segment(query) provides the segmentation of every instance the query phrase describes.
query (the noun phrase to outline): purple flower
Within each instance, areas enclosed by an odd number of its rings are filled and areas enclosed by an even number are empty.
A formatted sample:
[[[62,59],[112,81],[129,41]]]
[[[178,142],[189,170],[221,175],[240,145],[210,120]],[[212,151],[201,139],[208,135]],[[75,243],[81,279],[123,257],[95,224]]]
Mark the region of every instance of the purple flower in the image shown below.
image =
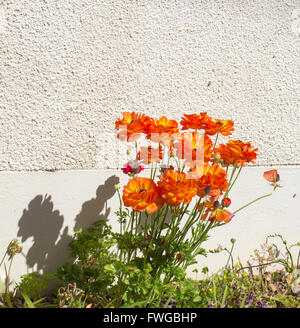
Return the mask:
[[[248,297],[245,301],[245,306],[249,307],[253,302],[255,296],[253,292],[251,292]]]
[[[259,300],[256,302],[256,305],[260,308],[268,308],[268,306],[266,302],[261,302],[263,301]]]
[[[209,304],[208,308],[215,308],[216,302],[215,300],[213,303],[209,302]]]

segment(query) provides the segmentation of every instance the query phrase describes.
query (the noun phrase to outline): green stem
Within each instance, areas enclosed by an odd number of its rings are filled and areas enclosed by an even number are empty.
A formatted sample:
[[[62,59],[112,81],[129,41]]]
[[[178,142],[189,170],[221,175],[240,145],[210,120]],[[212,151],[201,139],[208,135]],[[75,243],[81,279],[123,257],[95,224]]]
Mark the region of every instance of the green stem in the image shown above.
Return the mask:
[[[248,203],[237,210],[232,213],[235,214],[243,209],[248,206],[261,199],[267,197],[271,196],[273,193],[272,193],[265,195],[258,198]]]
[[[10,275],[13,259],[15,257],[12,257],[10,261],[8,272],[6,269],[6,265],[5,268],[6,275],[5,288],[5,294],[7,294],[9,290],[10,280]]]
[[[182,172],[183,172],[185,167],[185,163],[184,163],[182,168],[181,171]]]
[[[117,193],[119,198],[120,206],[120,234],[122,234],[123,217],[122,202],[122,201],[119,189],[117,189]]]
[[[213,223],[214,222],[210,222],[206,229],[205,229],[201,235],[201,236],[195,244],[194,242],[193,248],[196,250],[192,253],[191,257],[193,258],[195,257],[197,252],[198,252],[200,246],[207,234],[211,227]],[[188,263],[186,262],[185,258],[184,258],[180,260],[174,265],[179,267],[182,263],[183,266],[185,270],[186,268]]]
[[[229,193],[236,181],[239,176],[240,173],[242,169],[242,165],[241,165],[237,174],[233,182],[230,186],[230,187],[227,192],[227,195]]]
[[[211,228],[213,223],[213,221],[211,222],[208,221],[209,223],[206,227],[202,234],[201,233],[201,237],[193,244],[193,248],[198,248],[198,246],[202,243],[203,239],[204,239]]]
[[[232,254],[232,252],[234,247],[234,243],[232,243],[231,250],[230,249],[229,254],[225,267],[226,269],[228,265],[229,263],[230,258],[233,263]]]
[[[7,254],[7,253],[6,251],[1,261],[0,266],[1,268],[1,264],[2,265]]]
[[[219,131],[216,136],[215,143],[214,143],[212,151],[214,151],[218,138],[219,134]]]
[[[229,189],[231,186],[231,182],[232,180],[237,167],[236,166],[235,164],[234,164],[230,177],[228,184],[228,188],[225,193],[224,196],[224,198],[227,197],[228,193],[229,193]]]
[[[135,141],[135,145],[136,155],[136,160],[138,160],[138,146],[137,141]]]

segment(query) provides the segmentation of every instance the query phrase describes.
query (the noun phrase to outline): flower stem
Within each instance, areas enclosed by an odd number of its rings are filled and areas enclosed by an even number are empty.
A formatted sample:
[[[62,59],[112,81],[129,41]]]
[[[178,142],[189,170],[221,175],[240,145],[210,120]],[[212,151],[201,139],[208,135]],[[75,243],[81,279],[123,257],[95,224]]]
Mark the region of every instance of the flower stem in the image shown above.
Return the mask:
[[[248,203],[237,210],[232,213],[235,214],[243,209],[248,206],[261,199],[267,197],[271,196],[273,193],[272,193],[265,195],[258,198]]]
[[[239,170],[233,182],[230,186],[230,188],[228,190],[227,195],[229,193],[236,181],[242,169],[242,165],[241,165]]]
[[[219,133],[219,131],[216,136],[215,142],[213,146],[213,150],[212,148],[213,152],[216,145],[218,139]]]

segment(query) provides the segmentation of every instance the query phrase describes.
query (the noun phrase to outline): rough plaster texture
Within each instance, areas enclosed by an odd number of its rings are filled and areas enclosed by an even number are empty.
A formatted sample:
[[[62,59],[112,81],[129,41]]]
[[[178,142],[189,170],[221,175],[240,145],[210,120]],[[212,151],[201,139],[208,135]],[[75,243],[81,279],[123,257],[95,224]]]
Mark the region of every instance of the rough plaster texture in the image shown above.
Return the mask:
[[[74,229],[85,228],[97,219],[108,219],[114,230],[118,231],[119,227],[115,214],[119,204],[114,188],[114,184],[119,182],[122,186],[127,182],[127,176],[118,171],[98,170],[71,170],[56,172],[0,172],[0,198],[1,218],[0,241],[0,257],[11,239],[17,236],[24,246],[23,255],[16,256],[12,269],[12,277],[17,278],[24,273],[38,270],[51,273],[68,259],[68,244],[72,238]],[[280,168],[281,183],[284,187],[278,189],[271,197],[263,199],[236,214],[230,223],[211,232],[211,237],[203,246],[207,249],[214,249],[220,244],[229,247],[231,238],[237,238],[234,256],[239,256],[244,263],[249,259],[249,255],[264,242],[267,235],[273,233],[280,233],[291,243],[299,242],[300,216],[299,188],[300,184],[300,167]],[[234,211],[242,206],[260,196],[270,193],[272,188],[262,177],[263,172],[270,167],[243,168],[238,182],[229,193],[232,200],[230,210]],[[210,255],[206,258],[200,257],[198,267],[200,273],[202,267],[207,266],[214,272],[225,265],[226,255],[222,253],[215,255]]]
[[[98,0],[6,0],[0,4],[0,125],[0,170],[88,169],[109,167],[108,148],[103,143],[102,133],[113,131],[115,119],[124,111],[138,111],[153,115],[165,114],[173,118],[179,118],[182,113],[206,111],[213,116],[233,119],[237,125],[234,138],[247,139],[260,148],[261,155],[258,164],[299,164],[300,127],[299,100],[299,33],[294,24],[295,10],[300,9],[300,0],[255,0],[251,1],[183,0],[135,0]]]

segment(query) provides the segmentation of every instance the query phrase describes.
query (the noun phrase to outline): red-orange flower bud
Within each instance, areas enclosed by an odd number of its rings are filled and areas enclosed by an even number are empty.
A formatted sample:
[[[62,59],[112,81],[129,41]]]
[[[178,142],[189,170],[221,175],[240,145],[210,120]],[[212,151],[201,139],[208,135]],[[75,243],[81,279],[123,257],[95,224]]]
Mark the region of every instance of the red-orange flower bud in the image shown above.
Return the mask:
[[[176,256],[176,260],[179,260],[183,258],[185,256],[181,253],[178,253]]]
[[[230,206],[231,202],[231,199],[227,197],[226,197],[222,200],[222,204],[226,207]]]

